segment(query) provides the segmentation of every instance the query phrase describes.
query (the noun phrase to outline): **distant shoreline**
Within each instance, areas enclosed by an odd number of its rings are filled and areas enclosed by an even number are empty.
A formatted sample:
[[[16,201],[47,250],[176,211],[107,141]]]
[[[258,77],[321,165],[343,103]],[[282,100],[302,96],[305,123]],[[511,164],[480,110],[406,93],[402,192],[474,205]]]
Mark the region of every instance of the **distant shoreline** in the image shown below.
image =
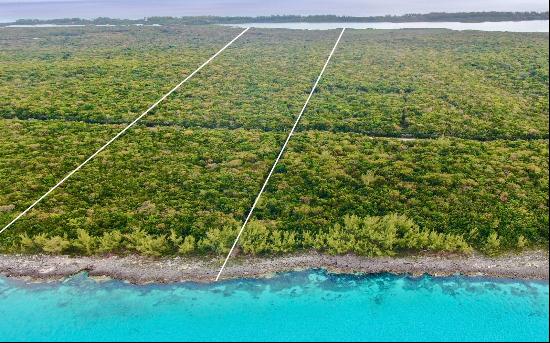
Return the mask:
[[[403,257],[368,258],[351,255],[331,256],[313,252],[286,256],[254,258],[239,257],[233,260],[225,270],[222,279],[269,277],[275,273],[280,272],[310,269],[325,269],[331,272],[348,274],[357,273],[375,274],[384,273],[417,275],[427,274],[435,276],[448,276],[459,274],[467,276],[549,281],[549,266],[548,251],[533,251],[515,255],[510,254],[494,258],[478,255],[469,256],[447,255],[418,255]],[[91,277],[107,277],[126,281],[137,284],[154,283],[169,283],[189,281],[204,282],[213,282],[221,262],[217,259],[175,257],[175,258],[152,259],[138,256],[80,257],[36,255],[29,256],[21,255],[0,255],[0,275],[12,278],[36,281],[46,281],[59,280],[87,270]]]
[[[213,24],[225,27],[239,28],[276,29],[305,30],[332,30],[339,29],[343,27],[350,29],[395,30],[441,30],[464,31],[499,32],[528,33],[548,33],[548,20],[532,20],[528,21],[509,21],[470,23],[450,22],[414,22],[394,23],[388,22],[366,23],[352,23],[348,22],[334,23],[318,23],[300,22],[278,23],[254,23],[232,24]],[[113,28],[124,27],[161,27],[166,26],[159,24],[140,24],[33,24],[29,25],[23,24],[16,24],[0,25],[0,29],[22,28],[25,29],[58,28],[90,28],[109,27]]]
[[[135,19],[125,19],[104,17],[92,18],[68,18],[46,19],[31,19],[27,18],[8,21],[9,19],[0,20],[0,26],[17,25],[38,25],[47,24],[70,25],[109,25],[155,24],[166,25],[180,24],[189,25],[224,24],[263,23],[387,23],[444,22],[469,23],[520,21],[549,20],[549,12],[507,12],[487,11],[485,12],[448,12],[414,13],[401,15],[359,16],[315,15],[281,15],[259,16],[186,16],[174,17],[160,16]]]

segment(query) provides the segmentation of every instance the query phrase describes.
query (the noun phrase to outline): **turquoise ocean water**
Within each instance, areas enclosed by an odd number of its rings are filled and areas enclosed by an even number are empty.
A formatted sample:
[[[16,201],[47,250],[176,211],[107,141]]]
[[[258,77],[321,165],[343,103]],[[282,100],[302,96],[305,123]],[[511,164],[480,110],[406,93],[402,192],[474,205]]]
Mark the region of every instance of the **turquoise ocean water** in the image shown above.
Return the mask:
[[[549,283],[511,281],[456,277],[442,278],[383,275],[366,276],[350,275],[337,275],[318,270],[284,273],[270,279],[256,280],[237,280],[211,284],[188,283],[169,285],[132,285],[118,281],[95,281],[82,273],[63,282],[30,284],[0,277],[0,340],[36,341],[41,340],[154,340],[158,341],[175,340],[257,340],[261,341],[300,340],[333,340],[358,341],[363,340],[524,341],[549,341]]]

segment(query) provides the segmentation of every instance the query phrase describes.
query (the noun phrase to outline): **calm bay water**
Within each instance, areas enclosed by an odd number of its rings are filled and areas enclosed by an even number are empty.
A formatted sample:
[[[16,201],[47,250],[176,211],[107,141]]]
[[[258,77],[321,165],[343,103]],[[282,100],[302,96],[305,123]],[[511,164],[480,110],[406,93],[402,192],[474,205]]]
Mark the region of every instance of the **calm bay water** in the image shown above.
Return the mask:
[[[152,285],[136,286],[117,281],[95,281],[82,274],[63,282],[34,284],[0,278],[0,340],[173,340],[267,340],[271,341],[284,340],[441,340],[445,341],[468,340],[548,341],[549,333],[549,283],[502,281],[459,277],[443,278],[415,278],[386,275],[366,276],[336,275],[321,271],[308,271],[282,274],[267,280],[237,280],[213,284],[186,283],[173,285]]]
[[[382,23],[255,23],[233,24],[224,24],[221,26],[227,26],[244,28],[248,27],[265,28],[281,28],[307,30],[330,30],[344,27],[355,29],[420,29],[425,28],[459,30],[498,31],[505,32],[549,32],[549,20],[534,20],[532,21],[520,21],[468,23],[452,22],[422,22],[400,23],[380,22]],[[13,24],[6,27],[18,27],[22,28],[27,27],[82,27],[87,25],[66,25],[48,24],[26,25]],[[97,26],[113,26],[111,25],[94,25]],[[155,24],[150,26],[161,26]]]
[[[535,20],[531,21],[512,21],[471,23],[451,22],[421,22],[399,23],[382,22],[378,23],[249,23],[229,26],[243,27],[276,28],[301,29],[316,30],[324,30],[335,29],[344,27],[358,29],[394,29],[417,28],[441,28],[455,30],[503,31],[512,32],[549,32],[549,20]]]

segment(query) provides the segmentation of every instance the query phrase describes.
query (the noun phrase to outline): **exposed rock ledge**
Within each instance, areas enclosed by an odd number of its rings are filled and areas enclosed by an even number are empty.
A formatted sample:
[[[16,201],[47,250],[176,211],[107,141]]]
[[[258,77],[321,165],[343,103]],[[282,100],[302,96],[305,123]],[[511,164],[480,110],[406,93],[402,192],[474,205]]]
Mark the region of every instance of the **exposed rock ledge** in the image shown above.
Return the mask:
[[[277,272],[315,268],[322,268],[332,272],[343,273],[392,273],[401,274],[445,276],[456,274],[504,278],[538,280],[549,280],[549,260],[547,251],[532,251],[520,254],[501,256],[494,258],[479,255],[467,256],[443,255],[419,255],[403,257],[368,258],[351,255],[339,256],[330,256],[313,252],[268,258],[250,258],[240,257],[230,260],[222,275],[222,279],[245,277],[249,278],[269,276]],[[187,281],[197,281],[206,282],[214,280],[222,261],[217,259],[175,257],[171,258],[154,259],[137,256],[79,257],[34,255],[0,255],[0,275],[17,278],[43,281],[60,279],[86,270],[90,276],[103,276],[128,281],[134,283],[165,283]]]

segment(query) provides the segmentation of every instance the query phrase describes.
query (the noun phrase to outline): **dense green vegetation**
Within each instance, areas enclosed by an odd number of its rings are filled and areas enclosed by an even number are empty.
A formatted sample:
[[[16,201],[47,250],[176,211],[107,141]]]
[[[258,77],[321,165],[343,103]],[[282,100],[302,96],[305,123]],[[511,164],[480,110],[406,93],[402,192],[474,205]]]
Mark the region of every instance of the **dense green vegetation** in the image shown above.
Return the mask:
[[[142,229],[152,234],[162,234],[174,228],[179,234],[204,236],[209,229],[238,224],[247,210],[266,171],[275,157],[283,138],[282,133],[265,133],[251,130],[201,129],[184,129],[177,127],[141,127],[117,141],[104,153],[78,173],[66,184],[7,232],[2,241],[24,232],[32,236],[39,233],[73,236],[79,227],[95,235],[115,229],[127,232],[135,228]],[[30,199],[37,198],[62,175],[75,167],[77,163],[97,149],[94,143],[108,131],[107,125],[54,122],[5,121],[3,129],[10,134],[1,144],[0,151],[9,153],[1,156],[3,176],[0,198],[5,207],[0,212],[2,223],[27,206]],[[33,146],[27,149],[18,149],[18,146]],[[52,152],[51,146],[62,145]],[[75,157],[68,161],[64,155]]]
[[[181,29],[148,28],[142,33],[143,28],[123,29],[121,33],[112,28],[102,29],[69,29],[70,35],[60,42],[59,29],[34,30],[31,35],[24,29],[10,29],[5,33],[10,39],[6,45],[12,47],[1,55],[0,92],[0,116],[7,118],[61,119],[83,121],[91,123],[128,123],[159,97],[239,32],[232,29],[209,35],[210,29],[191,28]],[[231,128],[242,127],[286,131],[303,104],[304,99],[326,58],[337,35],[336,31],[317,31],[261,30],[253,29],[176,93],[169,102],[161,104],[155,114],[144,118],[143,123],[149,125],[174,125]],[[42,60],[39,44],[31,40],[34,35],[46,41],[44,51],[57,51],[55,58]],[[154,43],[159,53],[146,51],[155,35],[178,48],[162,49],[161,43]],[[63,59],[67,49],[57,49],[61,45],[75,46],[77,58]],[[128,39],[124,48],[116,43]],[[96,46],[92,52],[85,46]],[[143,57],[150,61],[140,61]],[[49,39],[50,34],[57,38]]]
[[[371,16],[367,17],[324,15],[311,15],[307,16],[291,15],[280,15],[249,17],[244,16],[236,17],[200,16],[190,17],[151,17],[137,20],[105,18],[105,17],[92,19],[70,18],[45,20],[33,19],[19,19],[14,24],[23,25],[52,24],[71,25],[104,25],[109,24],[113,25],[146,24],[174,25],[236,24],[253,22],[260,23],[277,23],[300,22],[322,23],[331,22],[442,22],[446,21],[459,22],[512,21],[535,20],[548,20],[549,12],[493,12],[460,12],[454,13],[438,12],[422,14],[418,13],[399,15]]]
[[[367,133],[378,136],[398,136],[429,137],[450,136],[483,140],[548,138],[548,34],[489,33],[485,32],[457,32],[421,30],[390,31],[374,30],[348,30],[316,97],[312,99],[310,110],[302,123],[301,128]]]
[[[283,157],[239,245],[244,254],[282,254],[304,249],[375,256],[421,251],[470,252],[474,249],[488,254],[548,245],[548,34],[454,32],[443,30],[348,30]],[[152,256],[226,253],[234,238],[336,38],[338,31],[251,30],[168,100],[0,236],[0,250],[9,252],[91,254],[134,252]],[[231,28],[191,26],[13,29],[0,29],[0,227],[6,224],[142,111],[240,31]]]
[[[127,122],[135,117],[218,50],[242,30],[238,29],[203,27],[181,27],[161,28],[139,27],[96,27],[90,28],[47,28],[27,29],[7,28],[0,31],[0,117],[8,118],[63,119],[96,122]]]
[[[372,139],[358,134],[330,134],[319,132],[308,132],[293,137],[288,150],[258,207],[255,218],[270,223],[276,229],[321,232],[348,215],[356,215],[362,217],[392,213],[404,214],[424,229],[446,234],[462,235],[468,243],[481,250],[492,232],[499,234],[502,248],[510,249],[515,248],[519,240],[526,240],[531,245],[548,245],[548,140],[482,142],[454,139],[402,141],[394,139]]]
[[[503,139],[548,139],[548,34],[468,32],[453,32],[445,30],[348,30],[299,128],[343,132],[355,132],[378,136],[432,137],[447,136],[484,140]],[[0,56],[0,116],[7,118],[63,119],[99,123],[125,123],[133,118],[188,72],[238,31],[212,28],[206,29],[193,26],[188,28],[124,28],[62,29],[11,29],[1,33],[7,36],[4,52]],[[159,108],[154,115],[144,118],[144,124],[195,126],[214,128],[239,128],[286,131],[290,126],[337,35],[337,31],[309,31],[253,29]],[[146,49],[155,36],[160,37],[156,52]],[[74,49],[75,56],[64,61],[63,56]],[[58,37],[64,30],[72,33],[66,37]],[[95,46],[93,53],[86,46]]]
[[[470,246],[491,252],[491,240],[497,235],[499,251],[548,244],[548,141],[480,142],[450,139],[413,141],[375,139],[353,134],[342,135],[312,132],[295,136],[290,147],[256,212],[255,219],[243,239],[243,251],[251,253],[281,253],[303,248],[313,248],[335,252],[351,251],[373,255],[394,253],[405,247],[451,251],[468,251]],[[225,253],[281,141],[282,136],[242,130],[180,130],[168,128],[139,129],[114,146],[111,152],[92,164],[65,187],[16,225],[2,240],[8,246],[17,241],[20,233],[41,237],[45,233],[56,240],[67,235],[67,239],[76,239],[80,228],[96,237],[116,229],[122,235],[141,235],[146,242],[170,234],[187,239],[187,252]],[[358,243],[362,236],[348,229],[342,230],[339,224],[354,227],[346,217],[353,214],[367,219],[393,213],[405,214],[408,231],[391,228],[388,234],[395,245],[358,250],[361,245],[342,234],[351,235]],[[36,175],[33,167],[27,176],[9,175],[8,181],[21,180],[13,185],[6,183],[3,203],[20,205],[3,208],[5,222],[26,204],[25,200],[44,191],[49,179],[48,168],[42,171],[45,175]],[[44,141],[37,144],[35,157],[56,141],[53,135],[44,135]],[[52,170],[60,170],[66,161],[43,156]],[[29,180],[44,182],[25,192],[13,192]],[[13,170],[15,174],[23,169],[3,166],[3,170]],[[36,131],[44,130],[42,123],[34,123]],[[20,155],[10,159],[15,165],[22,159]],[[113,251],[128,247],[126,243],[115,247]],[[129,246],[130,252],[145,249]],[[385,239],[374,237],[379,243]]]
[[[265,30],[254,29],[241,40],[237,42],[234,49],[221,56],[217,62],[213,64],[165,103],[161,105],[155,114],[144,121],[149,125],[161,124],[170,125],[196,126],[214,128],[242,128],[286,132],[292,125],[306,98],[338,35],[336,30],[320,31]]]
[[[343,221],[343,225],[337,224],[324,232],[314,233],[307,231],[301,233],[271,229],[262,223],[253,221],[243,235],[240,244],[244,253],[255,255],[268,253],[273,254],[291,253],[299,249],[314,249],[333,254],[354,253],[367,256],[391,256],[401,251],[425,249],[436,252],[443,251],[447,252],[470,253],[472,249],[462,236],[446,234],[422,230],[409,219],[403,216],[387,215],[382,217],[371,217],[361,218],[354,216],[346,216]],[[100,235],[92,236],[85,229],[77,228],[71,238],[67,233],[59,235],[40,233],[31,237],[26,233],[20,234],[18,241],[5,251],[32,254],[38,253],[91,255],[113,253],[117,254],[136,253],[154,257],[170,255],[227,254],[238,231],[236,227],[226,226],[220,229],[216,228],[209,230],[200,238],[192,234],[181,236],[172,228],[167,234],[157,235],[149,234],[144,229],[135,228],[129,232],[124,233],[119,230],[109,230]],[[499,237],[493,236],[494,240],[486,244],[486,252],[490,254],[499,252]]]

